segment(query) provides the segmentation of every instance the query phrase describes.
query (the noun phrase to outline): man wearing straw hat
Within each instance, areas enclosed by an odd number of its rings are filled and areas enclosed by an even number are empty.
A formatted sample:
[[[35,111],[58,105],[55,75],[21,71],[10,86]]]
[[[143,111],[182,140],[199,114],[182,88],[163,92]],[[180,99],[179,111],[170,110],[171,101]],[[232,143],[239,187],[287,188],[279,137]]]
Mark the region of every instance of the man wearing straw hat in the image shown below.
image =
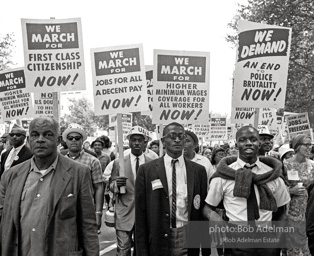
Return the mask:
[[[66,156],[77,162],[83,164],[88,167],[91,173],[93,189],[94,189],[94,200],[96,211],[95,210],[98,229],[100,231],[101,223],[102,211],[104,199],[104,190],[102,174],[102,168],[99,160],[95,157],[85,152],[83,148],[83,143],[87,137],[86,133],[82,127],[77,124],[73,123],[68,126],[68,128],[63,132],[62,136],[67,145],[69,150]]]

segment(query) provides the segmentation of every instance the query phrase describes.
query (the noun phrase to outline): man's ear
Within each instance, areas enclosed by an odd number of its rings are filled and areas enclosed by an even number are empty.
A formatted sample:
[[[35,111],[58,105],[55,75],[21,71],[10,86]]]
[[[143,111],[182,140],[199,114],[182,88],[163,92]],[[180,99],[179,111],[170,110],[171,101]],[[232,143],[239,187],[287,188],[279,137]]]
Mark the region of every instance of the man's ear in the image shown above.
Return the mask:
[[[164,147],[164,138],[163,137],[160,139]]]

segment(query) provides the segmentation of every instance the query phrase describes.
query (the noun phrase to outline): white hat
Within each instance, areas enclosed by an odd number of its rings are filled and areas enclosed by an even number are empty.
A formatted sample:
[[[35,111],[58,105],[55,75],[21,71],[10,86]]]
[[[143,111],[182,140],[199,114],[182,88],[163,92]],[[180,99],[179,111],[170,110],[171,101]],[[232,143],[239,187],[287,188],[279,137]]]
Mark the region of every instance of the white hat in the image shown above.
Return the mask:
[[[128,134],[126,138],[127,139],[129,140],[132,134],[133,135],[137,134],[139,135],[143,135],[145,139],[145,140],[149,140],[150,138],[149,133],[150,132],[145,129],[139,126],[133,126],[128,133]]]
[[[75,132],[81,134],[82,138],[83,136],[83,140],[84,142],[87,138],[86,132],[84,131],[83,127],[78,124],[74,123],[70,124],[66,130],[62,133],[62,137],[64,141],[66,141],[68,134]]]
[[[283,145],[279,148],[279,152],[278,150],[280,156],[280,160],[282,160],[282,158],[286,153],[290,152],[294,152],[294,151],[293,149],[289,147],[289,144],[285,144]]]
[[[258,130],[259,131],[259,135],[267,135],[271,137],[271,138],[275,138],[274,137],[270,132],[268,126],[264,125],[261,125]]]

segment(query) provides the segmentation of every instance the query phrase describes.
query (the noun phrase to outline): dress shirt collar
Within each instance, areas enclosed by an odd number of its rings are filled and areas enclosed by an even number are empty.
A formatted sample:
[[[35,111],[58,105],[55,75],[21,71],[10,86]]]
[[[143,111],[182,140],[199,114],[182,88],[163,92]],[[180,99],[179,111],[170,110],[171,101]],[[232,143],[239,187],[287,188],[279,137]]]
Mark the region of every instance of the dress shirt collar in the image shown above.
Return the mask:
[[[56,169],[57,163],[58,163],[59,155],[58,153],[57,156],[53,163],[49,166],[51,167],[48,167],[45,173],[46,174],[55,169]],[[36,165],[35,160],[34,162],[34,157],[32,157],[31,160],[30,171],[28,172],[32,172],[32,171],[36,172],[40,172],[40,171]]]
[[[178,159],[179,163],[179,166],[182,167],[183,167],[185,163],[184,162],[184,158],[182,153],[181,156],[177,158],[173,158],[171,157],[166,153],[164,157],[165,164],[169,166],[171,166],[171,163],[172,159]]]
[[[19,152],[26,143],[24,142],[21,146],[17,147],[16,148],[12,147],[13,151]]]
[[[245,162],[238,157],[237,159],[237,163],[241,166],[242,169],[245,165],[247,165],[249,164]],[[258,157],[257,160],[255,163],[251,164],[252,165],[250,166],[255,165],[260,169],[261,167],[261,163]]]
[[[132,162],[136,161],[137,156],[133,155],[134,154],[130,153],[130,157],[131,161]],[[138,156],[139,157],[139,161],[144,160],[144,154],[140,154],[142,155]]]
[[[83,148],[80,153],[77,155],[73,157],[69,155],[71,154],[68,152],[67,155],[68,157],[74,160],[75,160],[80,157],[80,156],[84,154],[84,153],[85,152]]]

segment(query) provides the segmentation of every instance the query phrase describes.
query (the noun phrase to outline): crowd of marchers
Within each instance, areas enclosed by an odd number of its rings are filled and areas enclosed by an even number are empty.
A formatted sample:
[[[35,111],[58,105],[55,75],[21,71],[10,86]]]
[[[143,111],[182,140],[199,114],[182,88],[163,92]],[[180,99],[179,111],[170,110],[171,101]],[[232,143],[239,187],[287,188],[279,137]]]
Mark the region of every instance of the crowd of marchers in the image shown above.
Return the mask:
[[[32,120],[27,131],[15,123],[9,133],[2,134],[0,148],[0,242],[1,256],[44,256],[79,255],[94,256],[99,255],[99,237],[104,212],[113,212],[112,224],[108,218],[106,224],[114,226],[116,234],[117,255],[157,256],[206,255],[216,254],[221,255],[314,255],[314,169],[312,138],[304,133],[291,138],[289,143],[278,146],[273,145],[274,136],[267,130],[259,131],[251,126],[243,126],[236,133],[236,143],[231,146],[227,143],[212,147],[201,145],[195,132],[176,122],[169,123],[164,127],[161,139],[152,141],[145,129],[138,126],[132,127],[127,135],[128,145],[120,155],[107,136],[100,136],[90,144],[86,142],[87,134],[79,124],[72,124],[60,131],[59,123],[48,117],[40,117]],[[274,236],[282,241],[279,246],[246,246],[240,243],[226,244],[242,234],[225,234],[223,227],[237,228],[241,225],[253,225],[254,229],[264,222],[278,222],[295,228],[292,236],[269,231],[270,237]],[[251,232],[249,239],[257,239],[257,232]],[[215,232],[208,232],[212,224],[216,227]]]

